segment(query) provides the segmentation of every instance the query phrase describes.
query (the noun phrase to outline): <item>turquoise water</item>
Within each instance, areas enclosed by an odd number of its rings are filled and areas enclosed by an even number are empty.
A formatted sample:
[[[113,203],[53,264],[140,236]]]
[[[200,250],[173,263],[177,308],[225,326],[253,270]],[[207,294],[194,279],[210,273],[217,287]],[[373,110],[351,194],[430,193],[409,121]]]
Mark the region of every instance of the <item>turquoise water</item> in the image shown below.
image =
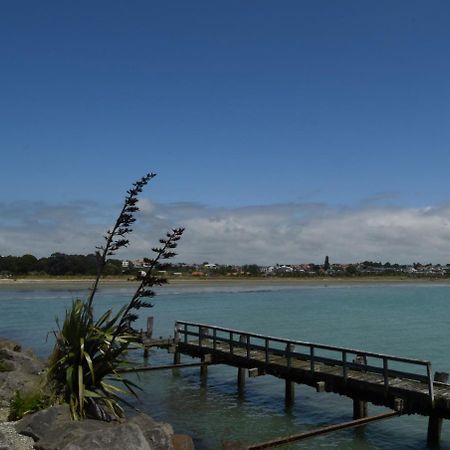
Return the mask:
[[[144,312],[155,316],[155,336],[171,335],[175,320],[195,321],[277,336],[431,360],[434,370],[450,372],[449,325],[450,285],[416,284],[399,285],[279,286],[242,284],[234,286],[167,286],[160,290],[154,301],[155,308]],[[236,369],[220,366],[210,366],[207,386],[201,386],[198,367],[171,372],[165,371],[140,374],[138,381],[144,390],[137,407],[157,418],[171,422],[176,431],[192,435],[199,450],[216,449],[223,440],[235,439],[247,442],[257,442],[329,424],[350,420],[352,415],[352,400],[329,393],[317,393],[311,388],[297,385],[295,406],[287,410],[284,405],[284,384],[282,380],[267,376],[247,380],[244,399],[237,396]],[[46,341],[48,331],[54,328],[55,316],[61,317],[73,298],[87,293],[79,289],[47,287],[27,288],[1,286],[0,291],[0,335],[15,339],[32,348],[42,357],[48,354],[52,344],[51,334]],[[283,447],[287,449],[426,449],[427,418],[415,416],[403,416],[368,425],[363,429],[342,431]],[[133,289],[127,286],[101,288],[95,308],[99,313],[109,306],[117,307],[126,301]],[[153,351],[149,357],[156,364],[171,362],[171,356],[163,351]],[[450,449],[450,425],[444,422],[442,449]],[[382,408],[369,405],[369,414],[381,412]],[[145,327],[144,316],[139,325]]]

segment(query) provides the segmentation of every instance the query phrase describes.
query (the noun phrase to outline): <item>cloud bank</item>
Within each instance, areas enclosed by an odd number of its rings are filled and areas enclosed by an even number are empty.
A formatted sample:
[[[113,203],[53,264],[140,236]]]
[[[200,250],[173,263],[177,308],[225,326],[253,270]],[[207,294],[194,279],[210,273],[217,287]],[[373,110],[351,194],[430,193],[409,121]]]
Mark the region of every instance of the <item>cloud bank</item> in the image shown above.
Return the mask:
[[[145,199],[140,202],[140,211],[130,247],[117,256],[121,258],[138,258],[150,254],[151,248],[168,229],[181,226],[187,228],[179,247],[177,260],[189,263],[205,261],[232,264],[256,263],[264,264],[312,262],[321,263],[328,254],[332,262],[351,262],[370,260],[410,263],[415,261],[441,263],[450,263],[450,206],[440,206],[421,208],[380,207],[368,205],[352,208],[336,208],[325,204],[295,203],[220,209],[192,203],[157,204]],[[57,251],[67,253],[90,253],[101,242],[103,233],[114,221],[116,208],[102,206],[94,203],[74,202],[63,205],[24,202],[15,204],[0,203],[0,255],[32,253],[37,256],[46,256]]]

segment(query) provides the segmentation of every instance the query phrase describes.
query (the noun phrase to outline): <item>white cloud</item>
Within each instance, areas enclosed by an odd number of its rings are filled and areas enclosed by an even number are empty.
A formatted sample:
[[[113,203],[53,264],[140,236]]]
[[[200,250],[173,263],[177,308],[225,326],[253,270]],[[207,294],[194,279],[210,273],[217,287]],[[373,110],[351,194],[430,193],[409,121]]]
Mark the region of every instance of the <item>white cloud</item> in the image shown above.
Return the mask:
[[[282,204],[263,206],[251,206],[232,209],[221,209],[193,203],[158,204],[142,199],[130,247],[117,257],[141,257],[149,254],[153,245],[171,228],[182,226],[187,229],[179,247],[179,261],[191,262],[248,263],[271,264],[276,263],[323,262],[324,256],[328,254],[333,262],[346,262],[366,260],[378,260],[396,262],[430,261],[445,263],[450,262],[450,207],[404,208],[364,206],[366,207],[340,209],[321,204]],[[102,240],[102,235],[115,219],[114,210],[90,203],[71,203],[63,206],[29,202],[16,204],[0,204],[0,255],[31,253],[42,257],[56,251],[71,253],[90,253]]]

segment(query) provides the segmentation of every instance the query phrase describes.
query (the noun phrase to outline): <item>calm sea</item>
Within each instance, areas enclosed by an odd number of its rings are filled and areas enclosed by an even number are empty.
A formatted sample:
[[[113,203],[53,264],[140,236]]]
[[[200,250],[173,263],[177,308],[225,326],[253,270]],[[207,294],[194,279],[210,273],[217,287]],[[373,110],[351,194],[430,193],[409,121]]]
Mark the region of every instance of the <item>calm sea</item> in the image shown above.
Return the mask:
[[[431,360],[434,370],[450,372],[450,285],[439,284],[304,286],[243,284],[208,286],[168,286],[159,290],[152,310],[145,311],[144,315],[155,315],[155,336],[167,336],[172,333],[175,320],[189,320],[277,336]],[[210,366],[207,387],[201,387],[198,368],[183,369],[175,373],[164,371],[142,374],[138,381],[143,389],[141,400],[136,406],[156,418],[172,423],[176,431],[192,435],[199,450],[216,449],[223,440],[233,439],[248,442],[257,442],[351,419],[352,413],[352,400],[329,393],[317,393],[311,388],[297,385],[295,405],[286,411],[284,404],[284,382],[267,376],[247,380],[245,398],[238,398],[236,384],[236,369],[220,366]],[[55,317],[61,317],[73,298],[86,295],[86,291],[75,286],[26,288],[17,285],[12,287],[0,286],[0,335],[14,339],[32,348],[41,356],[49,355],[53,339],[46,332],[55,328]],[[427,418],[415,416],[405,416],[367,425],[362,429],[337,432],[282,448],[291,449],[426,449]],[[133,290],[132,286],[106,287],[100,290],[95,307],[98,314],[110,307],[116,308],[126,301]],[[172,357],[162,350],[150,354],[151,363],[157,364],[170,362]],[[442,449],[450,449],[450,424],[444,423]],[[384,409],[370,405],[369,414],[376,414]],[[145,328],[145,316],[138,325]]]

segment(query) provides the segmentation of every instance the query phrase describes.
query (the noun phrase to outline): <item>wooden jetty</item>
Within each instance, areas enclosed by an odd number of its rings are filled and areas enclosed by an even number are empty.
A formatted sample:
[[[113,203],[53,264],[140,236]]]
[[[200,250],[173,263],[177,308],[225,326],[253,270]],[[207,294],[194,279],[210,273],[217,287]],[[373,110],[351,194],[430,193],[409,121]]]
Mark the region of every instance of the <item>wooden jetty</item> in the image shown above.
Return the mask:
[[[430,361],[395,356],[346,348],[280,338],[221,327],[182,321],[177,321],[175,325],[175,335],[171,344],[165,343],[174,353],[174,364],[180,366],[180,354],[201,358],[201,376],[206,380],[208,364],[226,364],[237,368],[237,380],[239,392],[244,389],[247,371],[249,377],[267,375],[271,375],[285,380],[285,400],[287,405],[293,404],[296,384],[310,385],[320,392],[333,392],[353,398],[353,418],[355,422],[367,417],[367,402],[392,408],[398,414],[421,414],[429,417],[427,440],[431,444],[439,443],[443,419],[450,419],[450,387],[447,373],[433,373]]]

